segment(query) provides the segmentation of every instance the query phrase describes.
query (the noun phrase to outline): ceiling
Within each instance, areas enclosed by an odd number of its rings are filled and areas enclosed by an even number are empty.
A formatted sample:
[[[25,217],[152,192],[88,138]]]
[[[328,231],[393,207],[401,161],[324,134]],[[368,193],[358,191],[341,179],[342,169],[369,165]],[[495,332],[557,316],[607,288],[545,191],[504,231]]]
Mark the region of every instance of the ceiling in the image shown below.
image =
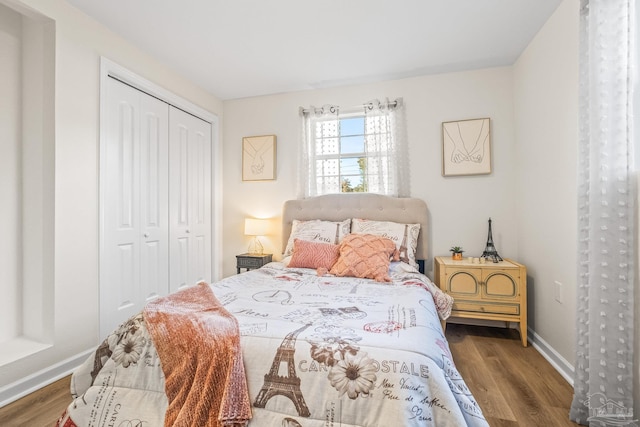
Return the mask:
[[[446,72],[512,65],[562,0],[326,0],[320,1],[284,0],[66,0],[72,4],[222,100],[395,79]]]

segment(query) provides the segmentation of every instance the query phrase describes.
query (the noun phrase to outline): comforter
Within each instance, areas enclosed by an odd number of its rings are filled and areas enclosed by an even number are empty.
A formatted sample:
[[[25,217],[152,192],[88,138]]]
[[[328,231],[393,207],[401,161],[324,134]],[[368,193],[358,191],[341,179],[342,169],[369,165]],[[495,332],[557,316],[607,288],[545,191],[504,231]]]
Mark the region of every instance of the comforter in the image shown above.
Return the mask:
[[[456,368],[439,320],[449,315],[452,301],[422,274],[400,270],[391,274],[392,283],[379,283],[371,280],[317,275],[315,270],[286,268],[280,263],[271,263],[264,267],[224,279],[209,286],[219,301],[238,323],[251,416],[250,427],[273,426],[299,427],[446,426],[488,426],[477,403]],[[167,403],[162,363],[152,339],[147,339],[136,350],[125,355],[114,350],[109,358],[101,357],[105,368],[95,371],[93,356],[72,376],[72,393],[76,398],[64,415],[76,425],[97,426],[117,426],[124,425],[163,426]],[[140,330],[146,330],[144,316],[132,319]],[[186,376],[182,381],[189,383],[194,380]]]

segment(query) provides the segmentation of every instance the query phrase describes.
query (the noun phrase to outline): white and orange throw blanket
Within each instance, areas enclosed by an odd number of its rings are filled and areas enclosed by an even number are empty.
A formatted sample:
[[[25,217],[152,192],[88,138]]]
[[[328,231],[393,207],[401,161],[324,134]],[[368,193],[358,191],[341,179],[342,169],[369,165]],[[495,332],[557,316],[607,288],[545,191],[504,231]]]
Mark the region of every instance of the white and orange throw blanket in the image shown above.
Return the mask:
[[[110,335],[80,369],[74,373],[71,388],[75,398],[58,422],[61,427],[126,425],[173,426],[246,426],[251,416],[251,406],[248,393],[236,319],[223,308],[207,284],[203,283],[149,303],[142,313],[131,318]]]

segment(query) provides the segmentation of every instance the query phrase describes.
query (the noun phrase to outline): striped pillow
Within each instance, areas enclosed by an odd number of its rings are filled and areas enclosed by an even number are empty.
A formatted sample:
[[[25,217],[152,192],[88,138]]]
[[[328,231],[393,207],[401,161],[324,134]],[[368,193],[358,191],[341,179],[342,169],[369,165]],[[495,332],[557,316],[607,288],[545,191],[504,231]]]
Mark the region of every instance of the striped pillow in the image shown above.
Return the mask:
[[[320,243],[298,239],[294,239],[293,252],[292,257],[288,265],[289,268],[311,268],[313,269],[324,268],[328,270],[335,264],[339,256],[339,247],[341,246],[327,243]]]

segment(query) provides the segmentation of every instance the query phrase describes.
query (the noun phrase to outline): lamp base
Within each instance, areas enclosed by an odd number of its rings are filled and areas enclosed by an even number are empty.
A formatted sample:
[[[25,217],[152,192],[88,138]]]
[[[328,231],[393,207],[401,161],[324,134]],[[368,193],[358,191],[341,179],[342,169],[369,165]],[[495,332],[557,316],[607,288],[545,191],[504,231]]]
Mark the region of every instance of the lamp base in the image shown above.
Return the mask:
[[[248,253],[251,254],[263,254],[264,250],[263,246],[259,240],[257,236],[251,241],[251,242],[248,248]]]

